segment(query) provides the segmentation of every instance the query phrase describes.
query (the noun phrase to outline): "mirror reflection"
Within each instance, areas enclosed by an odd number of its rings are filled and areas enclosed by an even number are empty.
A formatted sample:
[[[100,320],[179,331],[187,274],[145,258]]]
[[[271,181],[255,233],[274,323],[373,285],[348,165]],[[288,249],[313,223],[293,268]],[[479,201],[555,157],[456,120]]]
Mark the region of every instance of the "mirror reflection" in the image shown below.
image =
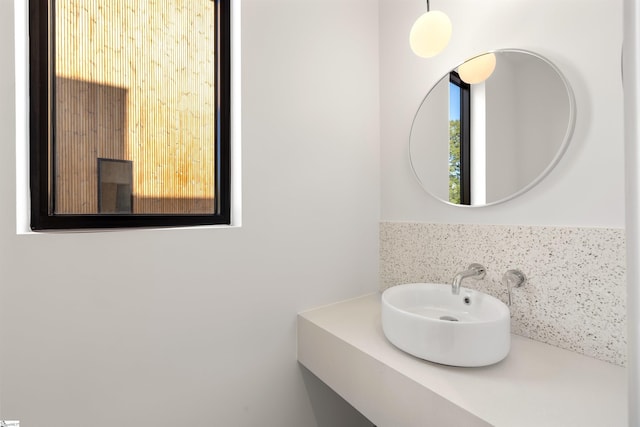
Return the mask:
[[[410,135],[410,160],[416,176],[426,191],[442,201],[457,205],[482,206],[502,202],[527,191],[543,178],[556,164],[565,150],[573,129],[575,108],[571,89],[557,68],[549,61],[536,54],[521,50],[501,50],[480,55],[451,70],[430,91],[416,113]]]

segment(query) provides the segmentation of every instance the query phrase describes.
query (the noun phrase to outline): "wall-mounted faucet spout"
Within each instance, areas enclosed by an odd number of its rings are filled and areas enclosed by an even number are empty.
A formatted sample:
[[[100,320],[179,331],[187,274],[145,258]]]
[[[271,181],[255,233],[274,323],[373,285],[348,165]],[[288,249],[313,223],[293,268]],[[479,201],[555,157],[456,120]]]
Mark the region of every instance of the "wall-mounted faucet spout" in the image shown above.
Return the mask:
[[[454,278],[452,285],[452,292],[455,296],[459,294],[460,286],[463,280],[467,278],[481,279],[485,277],[486,271],[485,267],[476,263],[474,263],[469,265],[467,269],[457,274]]]

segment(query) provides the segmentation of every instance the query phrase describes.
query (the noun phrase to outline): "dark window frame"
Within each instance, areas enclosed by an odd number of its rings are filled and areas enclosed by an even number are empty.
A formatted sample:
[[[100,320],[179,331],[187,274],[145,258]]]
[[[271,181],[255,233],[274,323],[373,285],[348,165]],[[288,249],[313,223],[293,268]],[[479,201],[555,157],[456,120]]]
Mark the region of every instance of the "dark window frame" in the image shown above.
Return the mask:
[[[231,224],[231,150],[230,137],[231,97],[231,0],[213,0],[216,5],[216,37],[217,41],[216,64],[216,135],[215,200],[216,212],[211,214],[56,214],[53,186],[55,174],[52,158],[55,130],[54,90],[53,77],[55,68],[54,35],[55,0],[29,0],[29,91],[30,161],[31,229],[35,231],[54,229],[98,229],[140,227],[171,227]]]
[[[460,188],[461,205],[471,205],[471,125],[471,109],[470,102],[471,94],[470,85],[462,80],[456,71],[450,72],[450,82],[460,88],[460,175]]]

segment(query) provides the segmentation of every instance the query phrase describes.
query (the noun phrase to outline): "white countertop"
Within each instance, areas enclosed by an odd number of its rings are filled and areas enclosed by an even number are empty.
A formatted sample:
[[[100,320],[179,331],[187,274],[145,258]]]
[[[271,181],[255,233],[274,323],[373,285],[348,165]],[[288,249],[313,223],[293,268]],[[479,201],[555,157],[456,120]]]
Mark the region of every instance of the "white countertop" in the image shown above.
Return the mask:
[[[509,356],[497,365],[480,368],[458,368],[439,365],[413,357],[396,348],[386,340],[381,327],[380,294],[376,293],[301,313],[298,317],[298,361],[379,427],[441,426],[446,427],[498,426],[511,427],[621,427],[627,425],[626,369],[572,352],[514,335]]]

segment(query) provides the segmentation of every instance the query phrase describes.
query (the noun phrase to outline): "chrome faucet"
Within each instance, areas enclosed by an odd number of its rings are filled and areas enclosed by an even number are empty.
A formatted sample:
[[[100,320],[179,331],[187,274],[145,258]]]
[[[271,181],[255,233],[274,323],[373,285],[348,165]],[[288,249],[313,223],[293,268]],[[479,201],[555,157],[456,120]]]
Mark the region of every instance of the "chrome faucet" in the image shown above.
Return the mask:
[[[512,287],[518,288],[522,286],[527,282],[527,278],[523,272],[517,269],[513,269],[505,272],[502,278],[502,282],[506,285],[508,292],[508,306],[510,307],[512,304]]]
[[[452,292],[455,296],[459,294],[460,286],[463,280],[467,278],[481,279],[485,277],[486,271],[485,267],[476,263],[474,263],[469,265],[467,269],[457,274],[454,279],[452,285]]]

